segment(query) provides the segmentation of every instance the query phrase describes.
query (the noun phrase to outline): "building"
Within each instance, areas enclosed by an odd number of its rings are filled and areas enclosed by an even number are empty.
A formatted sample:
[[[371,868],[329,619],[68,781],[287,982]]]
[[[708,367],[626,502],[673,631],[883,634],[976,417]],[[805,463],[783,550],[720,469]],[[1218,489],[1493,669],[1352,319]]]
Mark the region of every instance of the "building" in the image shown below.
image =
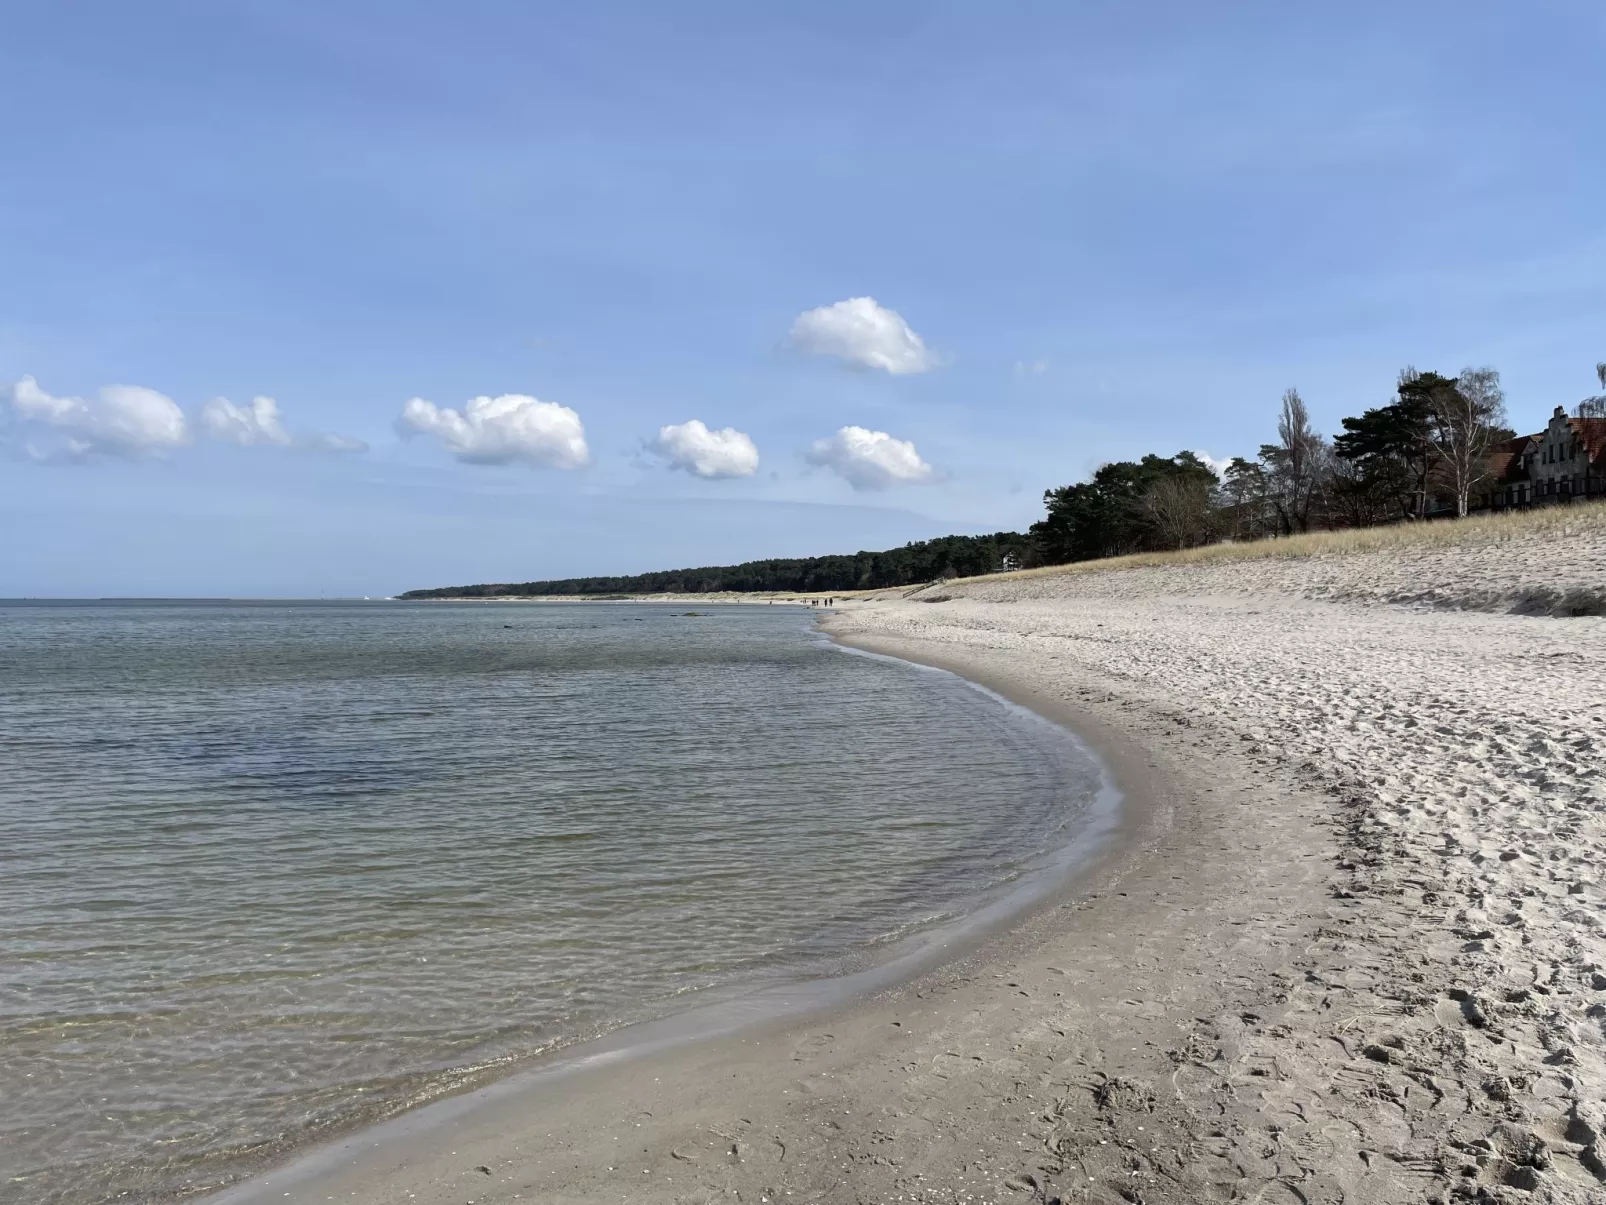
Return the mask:
[[[1488,456],[1488,493],[1481,505],[1495,510],[1528,505],[1531,501],[1530,462],[1536,440],[1535,436],[1518,436],[1495,445]]]
[[[1568,416],[1563,407],[1557,406],[1544,432],[1503,441],[1489,453],[1491,480],[1485,504],[1494,509],[1565,502],[1575,498],[1606,497],[1606,417]]]

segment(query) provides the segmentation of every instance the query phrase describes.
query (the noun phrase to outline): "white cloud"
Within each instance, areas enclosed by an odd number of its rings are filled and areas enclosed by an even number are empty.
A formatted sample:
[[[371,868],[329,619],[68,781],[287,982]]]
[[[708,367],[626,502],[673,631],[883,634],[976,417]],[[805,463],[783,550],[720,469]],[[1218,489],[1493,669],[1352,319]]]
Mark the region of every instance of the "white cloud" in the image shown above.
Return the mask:
[[[1207,465],[1220,477],[1224,479],[1227,470],[1231,463],[1231,458],[1218,459],[1203,451],[1194,449],[1193,454],[1202,462]]]
[[[465,463],[504,464],[520,461],[537,466],[571,469],[585,465],[590,459],[582,423],[577,413],[570,408],[523,395],[506,394],[495,397],[481,396],[471,399],[461,412],[418,398],[409,399],[396,425],[403,435],[420,433],[433,434],[457,459]]]
[[[750,436],[731,427],[711,431],[701,420],[693,419],[682,424],[662,426],[656,438],[649,445],[649,449],[666,460],[672,468],[681,469],[696,476],[713,479],[752,476],[758,468],[759,454]]]
[[[85,459],[99,454],[129,457],[176,447],[189,441],[184,413],[171,398],[145,387],[121,385],[103,386],[93,398],[57,397],[43,391],[32,376],[23,376],[9,391],[9,411],[23,426],[56,438],[43,448],[28,443],[28,453],[38,459]]]
[[[272,446],[335,454],[363,453],[369,447],[364,441],[336,434],[317,432],[292,435],[285,427],[276,400],[270,397],[258,396],[247,406],[237,406],[225,397],[214,398],[202,407],[200,417],[202,426],[211,438],[244,446]]]
[[[940,360],[897,312],[883,307],[870,297],[857,297],[807,311],[796,319],[791,329],[789,341],[795,347],[810,354],[836,357],[858,367],[883,370],[895,375],[922,373],[937,367]]]
[[[287,447],[292,441],[281,420],[276,402],[272,397],[258,396],[246,407],[237,406],[226,398],[220,397],[208,401],[201,410],[201,424],[212,438],[246,446],[267,444]]]
[[[807,456],[810,463],[832,469],[858,490],[875,490],[898,484],[916,483],[928,480],[935,474],[933,468],[920,458],[913,442],[897,439],[886,433],[855,426],[844,426],[830,439],[815,441]]]
[[[1032,361],[1016,361],[1013,368],[1014,376],[1037,376],[1045,374],[1049,367],[1048,361],[1043,359]]]

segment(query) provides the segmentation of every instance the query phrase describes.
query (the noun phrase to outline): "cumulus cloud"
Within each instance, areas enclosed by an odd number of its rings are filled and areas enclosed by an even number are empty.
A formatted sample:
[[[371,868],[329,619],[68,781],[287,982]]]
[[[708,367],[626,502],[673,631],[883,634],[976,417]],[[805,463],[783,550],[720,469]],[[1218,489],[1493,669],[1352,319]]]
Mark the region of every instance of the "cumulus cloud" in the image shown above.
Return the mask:
[[[654,440],[649,443],[649,449],[664,459],[672,469],[680,469],[699,477],[714,479],[752,476],[758,468],[759,454],[749,435],[729,427],[711,431],[701,420],[693,419],[685,423],[663,426]]]
[[[38,433],[45,443],[26,442],[25,448],[33,458],[81,460],[98,455],[130,457],[167,450],[189,441],[185,414],[173,400],[154,390],[138,386],[116,385],[102,387],[93,398],[61,397],[46,393],[32,376],[24,376],[8,391],[9,413],[26,432]]]
[[[396,426],[404,436],[419,433],[433,435],[461,462],[480,464],[507,464],[521,461],[535,466],[571,469],[587,464],[590,456],[579,414],[570,408],[523,395],[507,394],[495,397],[481,396],[471,399],[460,412],[416,397],[407,402]]]
[[[788,339],[791,345],[809,354],[835,357],[860,368],[883,370],[894,375],[922,373],[938,367],[938,358],[897,312],[879,305],[872,297],[852,298],[806,311],[795,320]]]
[[[345,454],[365,452],[369,446],[362,440],[330,433],[317,432],[292,434],[286,429],[276,401],[271,397],[257,396],[246,406],[240,406],[223,397],[214,398],[202,407],[200,419],[203,428],[211,438],[244,446],[273,446],[315,452]]]
[[[1206,452],[1196,449],[1192,452],[1200,461],[1210,467],[1218,477],[1225,478],[1225,474],[1231,463],[1231,458],[1215,458]]]
[[[807,456],[810,463],[829,468],[845,479],[857,490],[876,490],[899,484],[917,483],[928,480],[935,474],[933,468],[921,458],[912,442],[897,439],[887,433],[854,426],[846,426],[839,429],[832,438],[816,441]]]

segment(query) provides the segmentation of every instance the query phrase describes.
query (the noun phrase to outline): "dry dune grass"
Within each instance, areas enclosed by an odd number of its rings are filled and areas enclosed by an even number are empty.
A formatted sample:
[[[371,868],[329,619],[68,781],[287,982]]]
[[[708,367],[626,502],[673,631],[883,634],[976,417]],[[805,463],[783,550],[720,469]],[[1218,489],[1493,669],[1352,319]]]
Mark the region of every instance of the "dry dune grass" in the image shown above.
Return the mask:
[[[1439,550],[1462,546],[1484,546],[1509,542],[1606,535],[1606,503],[1594,502],[1496,515],[1479,516],[1457,521],[1438,521],[1315,533],[1243,543],[1225,542],[1186,550],[1147,553],[1013,571],[981,577],[957,579],[944,585],[986,581],[1018,580],[1143,567],[1216,564],[1225,562],[1333,557],[1384,551]]]

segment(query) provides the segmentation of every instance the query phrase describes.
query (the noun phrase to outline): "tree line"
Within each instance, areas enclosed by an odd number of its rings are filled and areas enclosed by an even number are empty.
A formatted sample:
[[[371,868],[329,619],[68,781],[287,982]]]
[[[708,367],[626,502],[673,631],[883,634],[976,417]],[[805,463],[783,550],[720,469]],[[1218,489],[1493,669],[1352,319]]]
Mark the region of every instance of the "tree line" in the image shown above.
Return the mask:
[[[1278,412],[1275,440],[1261,445],[1255,458],[1235,457],[1220,470],[1188,451],[1102,465],[1088,481],[1045,492],[1046,517],[1030,529],[1034,562],[1048,564],[1202,545],[1224,539],[1244,540],[1445,515],[1465,516],[1492,484],[1491,454],[1516,435],[1506,424],[1504,393],[1496,369],[1471,367],[1453,378],[1408,367],[1400,373],[1390,401],[1341,420],[1342,431],[1329,441],[1315,429],[1303,398],[1295,388],[1284,393]],[[1606,387],[1605,364],[1596,369]]]
[[[1025,562],[1029,551],[1029,537],[1018,533],[1002,532],[989,535],[943,537],[884,551],[802,558],[757,560],[736,565],[673,570],[626,576],[605,576],[413,590],[398,596],[404,599],[475,598],[570,595],[599,596],[671,593],[773,592],[827,594],[850,590],[920,585],[941,578],[988,574],[1010,565]]]

